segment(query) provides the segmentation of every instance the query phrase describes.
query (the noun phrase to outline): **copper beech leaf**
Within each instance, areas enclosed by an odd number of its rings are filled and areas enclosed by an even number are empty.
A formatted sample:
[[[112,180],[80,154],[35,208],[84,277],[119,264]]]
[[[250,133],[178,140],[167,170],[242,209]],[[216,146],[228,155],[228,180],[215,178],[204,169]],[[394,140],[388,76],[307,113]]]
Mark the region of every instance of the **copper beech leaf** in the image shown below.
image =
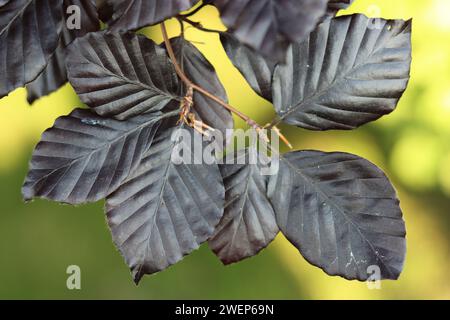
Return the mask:
[[[162,117],[161,114],[148,114],[122,121],[101,117],[89,110],[81,109],[76,109],[69,115],[58,118],[53,127],[44,132],[40,141],[34,150],[30,164],[30,169],[22,189],[23,197],[27,200],[38,197],[65,203],[78,204],[97,201],[104,198],[116,189],[138,166],[144,153],[151,144]]]
[[[169,105],[173,101],[181,100],[179,93],[180,84],[173,65],[170,61],[165,50],[157,45],[151,40],[143,36],[130,33],[123,34],[98,32],[88,34],[81,38],[76,39],[69,49],[67,60],[68,78],[81,100],[94,110],[99,115],[123,120],[143,113],[160,111]]]
[[[236,153],[233,160],[233,164],[221,164],[220,168],[225,188],[225,204],[224,215],[209,242],[210,247],[224,264],[230,264],[255,255],[273,240],[279,231],[272,206],[267,196],[267,188],[268,176],[264,175],[259,164],[250,162],[250,149],[245,149]]]
[[[61,31],[64,23],[62,5],[62,0],[15,0],[4,3],[0,8],[0,98],[5,96],[15,89],[23,86],[33,81],[45,68],[58,46]]]
[[[50,59],[46,67],[34,81],[26,85],[28,95],[26,100],[31,104],[38,99],[51,93],[58,89],[68,81],[67,77],[66,62],[66,47],[72,43],[75,38],[83,36],[88,33],[100,30],[100,24],[94,0],[64,0],[64,11],[66,19],[69,19],[71,15],[78,14],[78,11],[72,11],[73,6],[78,6],[80,15],[80,28],[69,29],[66,24],[63,24],[59,45]]]
[[[380,270],[380,279],[397,279],[403,268],[406,246],[405,237],[406,231],[396,192],[384,173],[370,162],[354,155],[343,153],[327,153],[316,151],[297,151],[283,155],[280,162],[280,169],[277,175],[271,176],[268,187],[268,195],[273,206],[278,224],[282,232],[311,264],[319,267],[330,275],[337,275],[352,280],[366,281],[375,270]]]
[[[161,271],[181,260],[184,256],[196,249],[212,235],[223,214],[224,190],[222,179],[217,164],[195,164],[202,155],[194,151],[193,141],[202,137],[190,128],[186,128],[182,125],[175,125],[172,120],[161,125],[151,147],[145,154],[139,167],[106,201],[106,211],[108,223],[111,229],[114,242],[131,269],[134,280],[137,284],[144,275]],[[178,163],[171,160],[175,148],[182,148],[184,155],[189,154],[193,161],[189,163]],[[186,142],[186,136],[180,141],[174,137],[183,129],[191,140]]]
[[[27,100],[29,104],[33,104],[37,100],[55,91],[68,82],[65,60],[66,56],[65,49],[66,49],[64,45],[60,43],[58,47],[53,54],[47,64],[45,68],[34,81],[31,82],[26,85],[27,93]]]
[[[112,17],[108,20],[111,30],[116,31],[127,31],[136,30],[141,28],[159,23],[180,13],[189,9],[199,2],[199,0],[116,0],[106,0],[105,7],[110,7],[112,11]]]
[[[218,8],[220,12],[222,20],[232,34],[240,41],[250,46],[267,57],[275,61],[279,61],[284,58],[285,51],[291,42],[301,42],[314,29],[321,18],[325,15],[327,0],[214,0],[213,2]]]
[[[254,50],[240,42],[232,35],[228,33],[221,33],[220,38],[223,46],[229,58],[237,69],[241,72],[245,79],[256,93],[267,100],[272,102],[272,78],[275,67],[275,63],[261,55]]]
[[[313,130],[353,129],[392,112],[406,89],[410,77],[411,55],[411,21],[396,20],[370,19],[363,15],[357,14],[325,20],[303,43],[292,45],[288,51],[286,65],[278,64],[273,77],[273,101],[279,117],[285,123]]]

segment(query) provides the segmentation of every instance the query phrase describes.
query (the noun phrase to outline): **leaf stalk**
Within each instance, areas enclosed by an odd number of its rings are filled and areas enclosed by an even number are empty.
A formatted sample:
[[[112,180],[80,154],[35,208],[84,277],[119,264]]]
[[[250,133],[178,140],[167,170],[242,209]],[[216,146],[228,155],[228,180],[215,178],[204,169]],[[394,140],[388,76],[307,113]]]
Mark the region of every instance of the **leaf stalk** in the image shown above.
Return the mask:
[[[198,92],[205,96],[214,101],[229,111],[235,114],[244,121],[252,128],[255,129],[262,139],[264,139],[267,143],[269,140],[263,129],[266,129],[261,126],[255,121],[237,109],[216,96],[200,86],[192,82],[186,75],[178,62],[171,44],[166,27],[164,21],[161,24],[161,29],[165,45],[169,56],[174,66],[176,72],[179,77],[183,83],[187,86],[188,90],[193,90]],[[279,130],[275,130],[282,140],[284,142],[292,149],[292,146],[287,139],[283,136]]]

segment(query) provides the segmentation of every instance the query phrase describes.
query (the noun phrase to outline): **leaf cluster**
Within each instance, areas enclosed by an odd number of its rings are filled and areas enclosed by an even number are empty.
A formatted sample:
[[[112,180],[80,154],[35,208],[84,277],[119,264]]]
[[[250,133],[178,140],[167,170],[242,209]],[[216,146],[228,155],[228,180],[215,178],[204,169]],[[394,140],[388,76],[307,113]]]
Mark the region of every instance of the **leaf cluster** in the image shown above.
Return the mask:
[[[75,205],[106,199],[105,211],[114,242],[130,268],[137,283],[143,275],[158,272],[176,263],[205,242],[226,265],[254,255],[267,246],[281,231],[309,262],[329,274],[364,281],[370,278],[368,267],[378,266],[381,279],[397,279],[402,270],[405,256],[405,226],[396,192],[386,175],[372,163],[355,155],[337,152],[293,151],[280,155],[280,167],[276,174],[264,177],[258,164],[175,164],[170,160],[178,142],[170,139],[177,130],[186,129],[192,137],[205,132],[188,121],[178,121],[185,110],[205,126],[225,133],[234,127],[232,112],[245,119],[250,126],[260,129],[259,125],[229,105],[226,92],[212,65],[197,48],[181,35],[160,44],[134,32],[144,27],[159,24],[172,17],[206,31],[202,24],[191,20],[193,14],[208,5],[216,6],[228,31],[217,33],[228,56],[256,93],[273,104],[278,116],[270,126],[283,123],[311,130],[351,130],[393,112],[409,81],[411,58],[411,21],[374,19],[358,14],[335,17],[338,11],[348,7],[352,0],[55,0],[2,0],[0,6],[0,98],[25,85],[30,103],[69,82],[88,109],[76,109],[68,115],[58,118],[53,126],[44,132],[34,151],[22,193],[26,201],[37,197]],[[66,23],[73,5],[81,9],[81,29],[71,30]],[[236,159],[248,156],[250,148],[235,154]],[[184,149],[196,156],[190,144]]]

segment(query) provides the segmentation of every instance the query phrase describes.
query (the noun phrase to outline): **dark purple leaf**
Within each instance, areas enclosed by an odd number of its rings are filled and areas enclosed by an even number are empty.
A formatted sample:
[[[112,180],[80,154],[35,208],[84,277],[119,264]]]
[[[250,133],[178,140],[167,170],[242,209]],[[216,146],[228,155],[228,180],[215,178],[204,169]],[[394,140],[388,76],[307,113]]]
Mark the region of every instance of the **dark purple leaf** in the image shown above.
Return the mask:
[[[279,231],[272,206],[267,196],[267,176],[262,175],[260,166],[249,161],[249,153],[247,149],[245,152],[238,152],[235,158],[234,164],[224,164],[220,166],[225,188],[225,206],[224,215],[215,232],[209,241],[209,246],[221,260],[225,264],[234,263],[255,255],[261,250],[265,248],[275,237]]]
[[[397,279],[402,271],[406,251],[405,234],[405,227],[396,193],[385,174],[370,162],[354,155],[342,153],[327,153],[316,151],[290,152],[282,157],[278,174],[269,178],[268,195],[274,208],[279,226],[284,235],[293,243],[310,263],[321,268],[330,275],[338,275],[350,280],[356,279],[366,281],[371,275],[370,266],[379,267],[381,279]]]
[[[264,55],[276,61],[282,60],[289,43],[302,41],[316,26],[320,19],[325,15],[327,0],[214,0],[213,2],[219,9],[222,19],[224,23],[238,40],[250,46],[260,52]]]
[[[75,38],[81,37],[90,32],[94,32],[100,30],[100,22],[97,13],[96,7],[93,0],[64,0],[64,14],[65,12],[66,22],[70,14],[67,14],[67,8],[75,4],[80,9],[80,29],[69,30],[64,23],[59,45],[46,67],[38,77],[26,86],[28,94],[27,100],[31,104],[36,100],[57,90],[68,81],[67,76],[67,72],[65,63],[66,57],[66,47],[72,43]]]
[[[16,0],[8,2],[0,7],[0,98],[5,96],[15,89],[33,81],[44,69],[58,46],[61,31],[64,21],[63,22],[62,0]]]
[[[53,54],[44,70],[41,73],[35,80],[26,85],[27,93],[27,99],[29,104],[33,104],[36,100],[53,92],[57,90],[67,82],[67,73],[65,63],[66,54],[65,53],[65,46],[60,43],[60,44]]]
[[[136,168],[140,163],[143,154],[152,142],[161,117],[156,115],[148,114],[122,121],[104,118],[98,116],[90,110],[76,109],[70,115],[58,118],[53,127],[45,131],[33,154],[28,175],[22,190],[25,200],[30,200],[35,197],[43,198],[65,203],[76,204],[98,201],[114,191]]]
[[[94,110],[97,114],[123,120],[147,112],[153,112],[161,110],[167,106],[171,101],[180,100],[179,93],[179,80],[165,50],[143,36],[132,34],[120,34],[99,32],[89,34],[82,38],[78,38],[69,48],[69,53],[67,59],[67,64],[69,80],[82,101]]]
[[[273,94],[276,111],[283,122],[312,130],[353,129],[392,112],[406,88],[410,77],[411,53],[411,21],[395,20],[371,19],[358,14],[326,20],[314,31],[307,40],[299,44],[293,44],[288,51],[287,63],[276,67],[273,82]]]
[[[199,0],[127,0],[105,0],[112,7],[113,13],[112,19],[109,21],[111,30],[116,31],[125,31],[136,30],[148,26],[160,23],[161,22],[193,7]]]
[[[171,137],[184,126],[175,126],[171,123],[162,125],[151,147],[145,155],[139,168],[124,183],[117,191],[107,198],[106,206],[107,218],[112,234],[113,240],[131,269],[134,280],[137,284],[144,274],[150,274],[163,270],[179,261],[186,255],[196,249],[212,235],[223,214],[224,194],[224,189],[218,165],[194,164],[176,164],[170,160],[176,146],[182,144]],[[193,153],[192,145],[184,141],[184,151],[197,159],[199,155]],[[199,135],[189,128],[185,128],[192,138]]]
[[[252,49],[241,43],[230,34],[226,33],[221,33],[221,41],[228,56],[234,65],[242,74],[253,89],[257,94],[269,101],[272,101],[272,78],[275,67],[275,63],[259,54]]]

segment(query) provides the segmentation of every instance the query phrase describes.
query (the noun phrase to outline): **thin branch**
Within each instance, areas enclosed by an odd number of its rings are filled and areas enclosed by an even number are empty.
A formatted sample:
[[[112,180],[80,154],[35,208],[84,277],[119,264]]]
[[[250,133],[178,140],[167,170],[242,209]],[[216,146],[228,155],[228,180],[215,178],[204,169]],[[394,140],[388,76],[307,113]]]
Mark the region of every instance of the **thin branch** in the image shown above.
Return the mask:
[[[165,44],[170,58],[175,68],[175,70],[177,74],[183,82],[187,85],[188,89],[193,88],[194,90],[194,85],[188,77],[187,77],[182,69],[178,63],[174,52],[168,36],[166,28],[164,22],[161,23],[161,28]]]
[[[195,28],[201,31],[211,33],[221,33],[221,31],[213,29],[206,28],[199,22],[193,21],[189,19],[184,16],[180,15],[179,14],[176,18],[180,21],[186,22]]]
[[[175,68],[175,70],[180,79],[184,82],[188,89],[188,90],[194,90],[202,94],[210,99],[214,101],[226,109],[235,114],[248,124],[251,127],[257,131],[266,142],[269,140],[267,136],[264,132],[264,128],[262,127],[255,121],[240,111],[219,98],[205,89],[198,85],[192,82],[186,75],[178,62],[169,39],[166,27],[164,21],[161,24],[161,29],[165,45],[170,58]],[[275,130],[282,140],[290,147],[291,147],[290,143],[287,140],[279,131],[277,127]]]
[[[253,120],[238,110],[206,90],[199,86],[193,83],[186,75],[181,68],[178,62],[169,39],[166,28],[164,22],[160,24],[164,40],[169,56],[172,61],[176,71],[181,80],[185,83],[188,88],[191,88],[201,93],[212,100],[216,102],[228,110],[234,113],[247,123],[252,127],[261,129],[261,127]]]
[[[269,128],[272,129],[273,129],[283,142],[291,149],[293,149],[293,147],[286,137],[281,133],[280,129],[276,126],[273,126]]]

